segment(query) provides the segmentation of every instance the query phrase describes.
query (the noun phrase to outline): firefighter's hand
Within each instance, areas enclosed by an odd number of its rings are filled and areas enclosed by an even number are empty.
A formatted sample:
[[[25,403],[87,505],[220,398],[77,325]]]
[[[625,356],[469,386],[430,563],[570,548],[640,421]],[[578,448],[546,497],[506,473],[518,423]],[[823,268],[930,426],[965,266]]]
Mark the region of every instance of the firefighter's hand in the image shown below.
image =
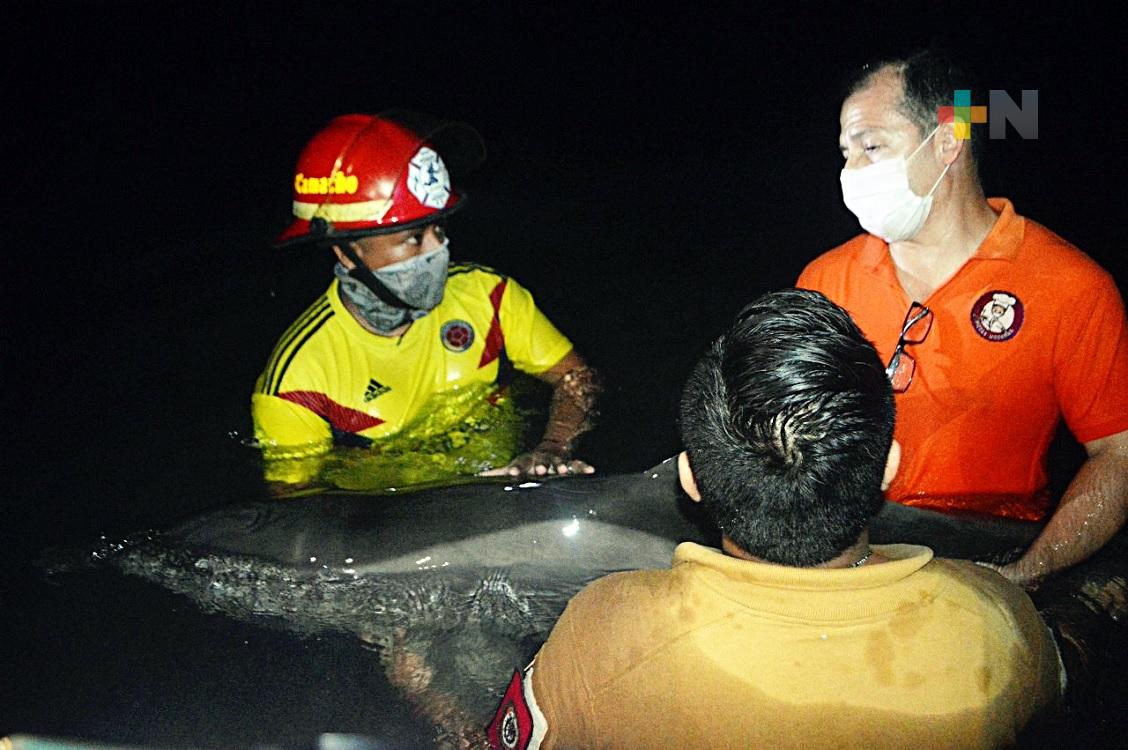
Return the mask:
[[[518,456],[505,466],[485,471],[479,475],[484,476],[539,477],[555,475],[592,474],[595,470],[592,466],[581,460],[571,458],[570,452],[565,447],[553,442],[542,442],[533,450]]]

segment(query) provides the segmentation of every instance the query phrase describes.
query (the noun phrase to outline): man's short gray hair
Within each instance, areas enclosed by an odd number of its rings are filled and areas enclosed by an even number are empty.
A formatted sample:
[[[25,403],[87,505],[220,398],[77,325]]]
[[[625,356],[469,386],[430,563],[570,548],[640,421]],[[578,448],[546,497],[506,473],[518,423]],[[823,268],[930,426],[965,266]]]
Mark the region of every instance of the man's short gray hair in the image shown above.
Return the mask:
[[[904,58],[891,58],[868,63],[856,71],[847,82],[845,98],[869,87],[880,73],[890,72],[898,76],[903,86],[903,96],[898,106],[900,111],[919,128],[922,139],[938,126],[938,110],[945,106],[952,106],[956,89],[974,89],[972,75],[958,65],[945,53],[927,48]],[[984,144],[984,128],[971,126],[972,159],[977,163],[981,161]]]

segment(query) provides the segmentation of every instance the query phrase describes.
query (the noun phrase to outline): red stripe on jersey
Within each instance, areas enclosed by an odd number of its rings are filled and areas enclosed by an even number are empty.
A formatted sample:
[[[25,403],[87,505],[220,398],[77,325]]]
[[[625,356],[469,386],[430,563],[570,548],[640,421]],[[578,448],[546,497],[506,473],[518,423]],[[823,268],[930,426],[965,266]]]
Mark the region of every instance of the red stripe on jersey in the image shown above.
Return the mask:
[[[501,279],[490,293],[489,298],[493,308],[493,315],[488,333],[485,342],[485,346],[478,365],[479,369],[489,364],[498,358],[505,345],[504,334],[502,330],[499,316],[501,302],[507,283],[507,279]]]
[[[363,430],[383,424],[384,420],[345,406],[334,401],[325,394],[311,391],[290,391],[276,394],[281,398],[309,409],[329,422],[331,426],[339,430],[351,433],[358,433]]]

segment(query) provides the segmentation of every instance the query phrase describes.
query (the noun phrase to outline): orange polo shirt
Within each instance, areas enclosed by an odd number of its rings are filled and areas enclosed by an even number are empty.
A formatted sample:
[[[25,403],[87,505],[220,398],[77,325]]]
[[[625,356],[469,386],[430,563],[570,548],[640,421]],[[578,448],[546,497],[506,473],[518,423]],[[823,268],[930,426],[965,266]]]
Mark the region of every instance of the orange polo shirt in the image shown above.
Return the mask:
[[[904,448],[901,468],[886,496],[892,501],[937,510],[967,510],[1026,520],[1042,520],[1050,510],[1044,456],[1061,415],[1076,438],[1083,443],[1128,430],[1128,331],[1122,299],[1110,275],[1075,247],[1037,223],[1016,214],[1009,200],[994,198],[988,202],[999,218],[977,251],[952,278],[921,302],[933,311],[933,324],[924,342],[905,347],[916,361],[915,377],[906,392],[897,395],[896,437]],[[865,233],[819,257],[804,270],[796,286],[820,291],[847,310],[887,363],[898,341],[905,316],[912,302],[898,281],[887,243]]]

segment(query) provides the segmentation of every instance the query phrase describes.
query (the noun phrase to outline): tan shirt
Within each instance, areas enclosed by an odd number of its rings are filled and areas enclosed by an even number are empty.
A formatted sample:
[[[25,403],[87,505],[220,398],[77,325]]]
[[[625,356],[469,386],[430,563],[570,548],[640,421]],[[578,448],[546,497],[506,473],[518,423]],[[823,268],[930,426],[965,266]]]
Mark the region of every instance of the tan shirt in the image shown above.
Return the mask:
[[[967,562],[933,558],[929,548],[901,544],[874,547],[892,561],[853,569],[802,569],[743,561],[691,542],[677,547],[672,570],[623,572],[594,582],[573,599],[528,672],[523,686],[534,724],[531,747],[551,748],[753,747],[993,747],[1008,744],[1033,716],[1057,704],[1063,680],[1056,645],[1026,594],[994,572]]]

